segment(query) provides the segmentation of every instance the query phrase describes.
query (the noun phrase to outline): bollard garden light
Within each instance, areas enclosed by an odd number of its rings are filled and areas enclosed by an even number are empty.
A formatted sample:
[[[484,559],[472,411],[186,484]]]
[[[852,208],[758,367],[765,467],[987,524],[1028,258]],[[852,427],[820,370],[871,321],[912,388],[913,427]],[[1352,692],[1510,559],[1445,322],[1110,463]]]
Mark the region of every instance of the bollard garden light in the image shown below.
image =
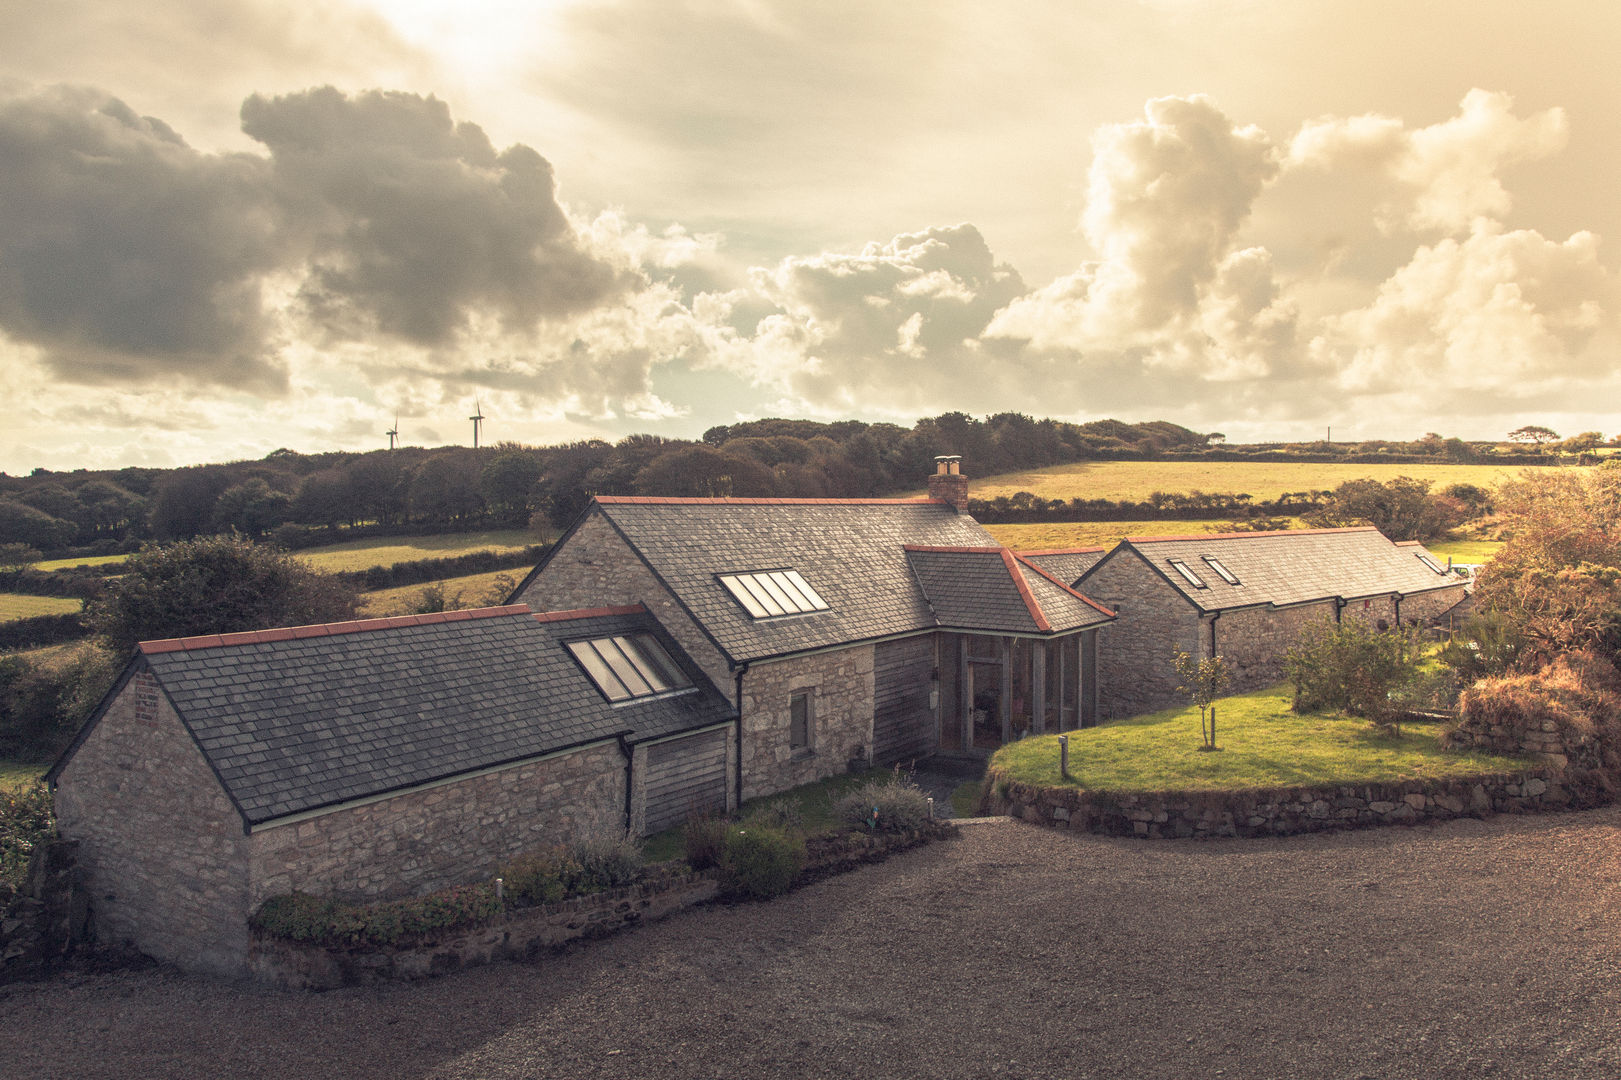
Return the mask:
[[[1066,780],[1069,779],[1068,767],[1068,735],[1064,734],[1058,736],[1060,763],[1060,768],[1061,778]]]

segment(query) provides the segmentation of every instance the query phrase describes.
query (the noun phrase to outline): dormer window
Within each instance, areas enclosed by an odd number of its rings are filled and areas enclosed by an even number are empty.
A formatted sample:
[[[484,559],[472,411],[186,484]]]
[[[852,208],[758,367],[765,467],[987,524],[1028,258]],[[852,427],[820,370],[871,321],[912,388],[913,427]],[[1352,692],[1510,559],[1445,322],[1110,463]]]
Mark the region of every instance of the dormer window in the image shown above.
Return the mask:
[[[1189,584],[1198,589],[1207,589],[1208,585],[1183,561],[1178,559],[1169,559],[1169,565],[1177,571]]]
[[[755,619],[761,619],[829,610],[829,605],[796,570],[781,569],[740,574],[720,575],[719,580],[743,608]]]
[[[1237,586],[1241,584],[1238,578],[1215,557],[1204,556],[1203,561],[1224,581],[1230,585]]]
[[[654,636],[646,632],[570,642],[566,646],[608,701],[616,703],[689,689],[693,684]]]
[[[1447,573],[1446,569],[1441,566],[1435,558],[1427,553],[1419,552],[1414,554],[1420,561],[1437,574],[1443,574]]]

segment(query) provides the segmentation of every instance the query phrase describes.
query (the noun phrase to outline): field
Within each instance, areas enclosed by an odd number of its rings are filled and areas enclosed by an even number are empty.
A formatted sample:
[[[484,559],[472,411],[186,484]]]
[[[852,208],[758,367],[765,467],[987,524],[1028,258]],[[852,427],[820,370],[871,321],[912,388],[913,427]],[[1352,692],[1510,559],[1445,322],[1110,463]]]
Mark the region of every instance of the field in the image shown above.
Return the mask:
[[[87,566],[103,565],[125,561],[130,556],[121,554],[100,556],[84,556],[45,560],[32,564],[33,569],[41,571],[52,571]]]
[[[1526,471],[1522,468],[1490,465],[1206,462],[1152,461],[1081,462],[1035,470],[970,479],[971,498],[986,499],[1028,491],[1047,499],[1097,498],[1143,501],[1153,492],[1184,493],[1193,491],[1249,493],[1257,501],[1274,499],[1286,492],[1331,489],[1345,481],[1370,477],[1384,482],[1403,475],[1431,481],[1436,490],[1457,482],[1491,488]]]
[[[45,615],[78,613],[81,609],[81,601],[75,598],[37,596],[14,593],[0,593],[0,622],[4,622]]]
[[[498,577],[505,576],[515,584],[528,572],[521,568],[516,570],[490,572],[363,593],[361,597],[361,614],[365,617],[380,617],[411,613],[411,609],[426,588],[436,584],[444,589],[448,607],[457,608],[478,606],[483,603],[494,588]]]
[[[1427,543],[1425,547],[1440,558],[1450,558],[1457,563],[1480,564],[1490,561],[1503,546],[1503,542],[1495,541],[1467,540],[1444,540]]]
[[[296,557],[320,569],[332,572],[366,570],[373,566],[425,559],[451,557],[484,550],[502,552],[518,550],[541,542],[535,534],[526,530],[496,530],[482,532],[354,540],[295,552]]]
[[[1155,535],[1160,536],[1220,532],[1227,521],[1213,520],[1165,520],[985,525],[985,529],[1001,544],[1022,551],[1098,546],[1111,547],[1127,536]],[[1289,518],[1291,528],[1302,528],[1299,518]]]
[[[41,777],[49,766],[49,762],[41,763],[30,763],[9,759],[0,758],[0,792],[19,790],[25,788]]]

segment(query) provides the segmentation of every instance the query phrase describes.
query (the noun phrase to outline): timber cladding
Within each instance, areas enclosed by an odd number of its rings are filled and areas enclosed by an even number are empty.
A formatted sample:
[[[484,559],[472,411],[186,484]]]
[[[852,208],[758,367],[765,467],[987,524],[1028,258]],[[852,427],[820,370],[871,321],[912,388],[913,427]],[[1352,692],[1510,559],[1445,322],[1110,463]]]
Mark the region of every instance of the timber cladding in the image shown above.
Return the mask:
[[[723,728],[653,744],[647,748],[646,760],[644,833],[651,834],[679,824],[694,813],[725,813],[728,797],[727,742],[732,728]]]
[[[930,704],[930,692],[935,666],[935,634],[880,643],[875,647],[874,682],[873,758],[876,763],[884,764],[930,753],[934,742],[934,716]]]

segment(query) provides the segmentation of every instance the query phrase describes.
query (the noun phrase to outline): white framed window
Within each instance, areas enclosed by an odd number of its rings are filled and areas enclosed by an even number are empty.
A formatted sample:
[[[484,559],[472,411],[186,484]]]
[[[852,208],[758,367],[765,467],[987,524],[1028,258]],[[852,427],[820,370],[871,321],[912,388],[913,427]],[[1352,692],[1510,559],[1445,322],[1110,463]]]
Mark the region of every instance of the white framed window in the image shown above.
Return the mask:
[[[1171,559],[1167,562],[1174,569],[1191,585],[1199,589],[1205,589],[1209,586],[1181,559]]]
[[[566,646],[605,697],[614,703],[690,689],[693,684],[652,634],[638,633],[569,642]]]
[[[761,619],[829,610],[829,606],[816,590],[794,569],[777,569],[738,574],[719,575],[718,579],[740,605],[755,619]]]
[[[1210,556],[1204,556],[1203,561],[1225,582],[1230,585],[1237,586],[1241,584],[1240,580],[1222,563],[1217,558]]]
[[[1447,572],[1434,557],[1426,553],[1420,552],[1416,552],[1415,557],[1419,559],[1422,563],[1437,574],[1444,574]]]

